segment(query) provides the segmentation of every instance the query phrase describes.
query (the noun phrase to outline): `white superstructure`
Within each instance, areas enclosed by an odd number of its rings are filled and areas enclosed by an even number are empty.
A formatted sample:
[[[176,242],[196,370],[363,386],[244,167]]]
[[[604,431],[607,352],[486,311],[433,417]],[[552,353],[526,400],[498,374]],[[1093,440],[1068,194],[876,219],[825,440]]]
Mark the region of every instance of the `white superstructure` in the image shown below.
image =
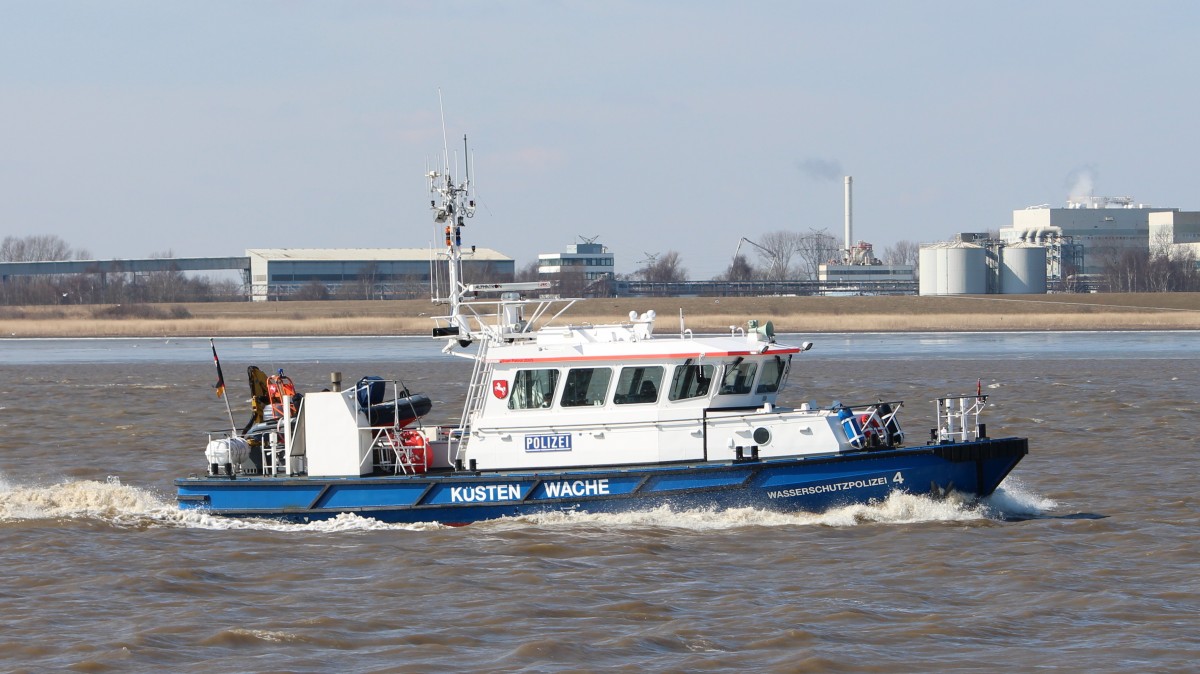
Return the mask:
[[[789,373],[793,357],[805,347],[776,344],[769,330],[742,331],[728,336],[655,336],[653,311],[614,325],[546,327],[524,340],[487,344],[476,379],[482,383],[455,459],[479,469],[569,467],[734,459],[740,447],[756,446],[761,457],[828,452],[831,447],[850,447],[832,410],[778,410],[775,400]]]
[[[850,429],[860,418],[843,407],[786,409],[776,407],[778,393],[785,384],[795,356],[812,346],[776,344],[772,326],[750,322],[746,328],[731,328],[728,335],[694,336],[681,319],[677,335],[655,335],[655,312],[631,313],[627,321],[606,325],[555,325],[555,320],[574,303],[573,299],[525,300],[520,291],[546,288],[547,283],[518,283],[481,286],[462,283],[456,268],[461,258],[462,219],[473,214],[469,180],[456,184],[447,174],[430,172],[436,219],[447,222],[445,255],[450,268],[449,313],[435,319],[434,337],[446,339],[445,352],[475,360],[460,426],[434,442],[443,463],[475,470],[570,468],[738,459],[750,447],[759,457],[785,457],[855,449],[868,440]],[[887,445],[900,440],[894,409],[881,402],[863,413],[863,425],[876,431],[876,441]]]

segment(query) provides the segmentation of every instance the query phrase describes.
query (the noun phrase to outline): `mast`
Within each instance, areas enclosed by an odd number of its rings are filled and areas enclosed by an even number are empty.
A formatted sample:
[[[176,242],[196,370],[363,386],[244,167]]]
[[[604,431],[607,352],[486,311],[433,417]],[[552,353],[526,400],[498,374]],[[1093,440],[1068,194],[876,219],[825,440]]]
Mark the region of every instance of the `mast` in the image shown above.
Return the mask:
[[[464,284],[462,270],[463,251],[462,232],[468,218],[474,217],[476,210],[467,136],[463,136],[464,157],[463,165],[464,179],[457,182],[451,172],[443,109],[443,165],[441,170],[427,171],[432,196],[431,207],[435,223],[443,226],[445,250],[438,256],[445,256],[448,264],[448,286],[445,297],[434,297],[435,302],[449,304],[448,315],[434,317],[439,324],[433,331],[434,338],[447,338],[446,353],[453,353],[456,345],[465,348],[477,340],[511,342],[515,339],[528,339],[532,337],[529,327],[532,319],[523,319],[521,306],[527,302],[518,296],[521,291],[549,289],[551,285],[549,281]],[[488,293],[499,293],[499,301],[478,301],[477,296]],[[546,311],[547,305],[543,302],[534,314],[538,318]],[[478,308],[492,304],[492,311],[481,313]],[[569,306],[575,300],[559,300]],[[464,357],[479,358],[478,354]]]
[[[463,299],[462,270],[462,229],[465,225],[465,219],[474,216],[476,207],[471,185],[469,163],[467,156],[467,138],[464,134],[464,158],[466,178],[457,184],[450,171],[448,147],[444,144],[443,165],[441,173],[435,170],[428,173],[431,194],[435,197],[430,201],[435,223],[444,225],[444,254],[447,259],[449,280],[448,297],[436,299],[449,302],[450,308],[449,320],[452,326],[465,336],[470,330],[460,316],[459,309]],[[443,109],[443,137],[446,134]]]

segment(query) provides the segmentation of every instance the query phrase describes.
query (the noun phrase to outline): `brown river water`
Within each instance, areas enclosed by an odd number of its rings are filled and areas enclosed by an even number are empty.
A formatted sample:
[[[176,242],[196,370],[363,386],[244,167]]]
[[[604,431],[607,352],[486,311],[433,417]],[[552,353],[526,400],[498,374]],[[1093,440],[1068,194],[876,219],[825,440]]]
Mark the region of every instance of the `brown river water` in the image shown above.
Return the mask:
[[[113,355],[70,340],[0,342],[0,622],[0,671],[193,672],[667,671],[860,672],[988,671],[1200,672],[1200,462],[1197,449],[1200,366],[1196,336],[1144,334],[1048,343],[1040,336],[905,338],[893,349],[887,336],[821,338],[793,371],[784,403],[902,399],[910,444],[927,438],[935,395],[974,392],[977,378],[990,398],[985,420],[991,436],[1029,436],[1031,452],[994,496],[979,504],[895,496],[884,503],[815,513],[649,511],[618,516],[558,515],[485,522],[464,527],[388,526],[352,516],[310,526],[229,520],[175,510],[172,479],[204,470],[205,430],[229,427],[224,405],[213,396],[215,374],[207,341],[195,341],[184,352],[128,356],[158,348],[153,341],[109,341]],[[334,369],[348,382],[368,373],[397,378],[435,398],[434,420],[456,417],[470,363],[413,352],[398,361],[377,357],[377,342],[332,340],[333,360],[311,357],[304,344],[218,343],[238,425],[247,417],[244,366],[285,367],[303,391],[323,387]]]

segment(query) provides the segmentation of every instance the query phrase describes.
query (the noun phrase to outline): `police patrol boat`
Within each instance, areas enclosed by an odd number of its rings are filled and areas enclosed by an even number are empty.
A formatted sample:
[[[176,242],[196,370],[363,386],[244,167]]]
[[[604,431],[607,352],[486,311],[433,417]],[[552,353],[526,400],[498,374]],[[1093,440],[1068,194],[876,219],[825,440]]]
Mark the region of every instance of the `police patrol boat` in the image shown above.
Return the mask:
[[[436,319],[433,336],[446,342],[443,351],[474,360],[464,407],[456,425],[424,425],[420,417],[430,408],[407,411],[399,382],[376,380],[339,390],[306,393],[298,403],[285,387],[277,390],[275,422],[250,441],[235,432],[208,442],[206,475],[176,479],[178,505],[224,516],[320,520],[347,512],[388,522],[437,522],[452,524],[553,511],[615,512],[669,506],[677,509],[751,507],[784,511],[817,511],[837,505],[885,499],[892,491],[989,496],[1029,450],[1026,438],[990,438],[979,418],[987,397],[980,392],[936,400],[936,426],[926,443],[907,446],[899,421],[900,401],[785,407],[778,398],[812,344],[777,342],[771,323],[753,322],[720,335],[693,335],[680,316],[679,334],[658,335],[654,310],[603,326],[557,323],[576,300],[527,298],[521,294],[546,289],[546,283],[464,284],[461,273],[463,226],[476,213],[468,179],[455,183],[447,168],[429,173],[434,219],[444,226],[448,313]]]

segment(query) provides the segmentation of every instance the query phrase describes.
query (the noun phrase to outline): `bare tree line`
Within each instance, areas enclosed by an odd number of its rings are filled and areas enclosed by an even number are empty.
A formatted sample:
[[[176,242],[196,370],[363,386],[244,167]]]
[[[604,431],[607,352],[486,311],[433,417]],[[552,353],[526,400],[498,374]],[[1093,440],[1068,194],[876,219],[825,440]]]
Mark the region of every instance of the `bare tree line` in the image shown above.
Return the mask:
[[[91,258],[90,253],[83,249],[76,250],[71,248],[66,242],[56,235],[34,235],[20,238],[7,235],[0,244],[0,262],[50,261],[81,260]]]
[[[214,281],[204,278],[190,278],[177,270],[144,273],[91,273],[9,277],[0,284],[0,303],[7,305],[161,303],[177,302],[226,301],[246,299],[241,284],[233,281]],[[57,235],[35,235],[24,237],[6,236],[0,243],[0,262],[29,262],[86,260],[92,257],[86,250],[73,248]],[[168,251],[149,255],[155,258],[172,258],[173,254]]]
[[[842,242],[826,229],[814,229],[805,232],[787,231],[772,232],[762,236],[759,241],[752,243],[759,265],[755,266],[746,255],[737,253],[727,270],[713,279],[723,281],[743,281],[766,280],[775,281],[816,279],[821,264],[841,262],[843,257]],[[920,245],[909,241],[899,241],[884,252],[884,264],[903,265],[916,265]]]
[[[162,271],[143,274],[123,273],[91,273],[11,277],[0,283],[0,304],[9,305],[169,303],[174,302],[236,301],[248,299],[242,285],[234,281],[187,277],[179,271]]]
[[[1183,292],[1200,291],[1200,273],[1197,269],[1197,258],[1193,249],[1173,246],[1169,238],[1161,236],[1151,242],[1149,252],[1131,249],[1102,251],[1099,255],[1103,261],[1102,272],[1104,289],[1110,292]]]

